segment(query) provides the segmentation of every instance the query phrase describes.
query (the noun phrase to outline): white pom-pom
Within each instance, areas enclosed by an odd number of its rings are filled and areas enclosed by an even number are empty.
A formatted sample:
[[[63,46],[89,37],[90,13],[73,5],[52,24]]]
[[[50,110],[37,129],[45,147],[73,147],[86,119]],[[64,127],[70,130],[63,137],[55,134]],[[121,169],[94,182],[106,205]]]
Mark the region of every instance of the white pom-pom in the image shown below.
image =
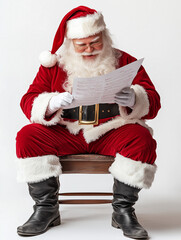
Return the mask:
[[[56,54],[51,54],[51,52],[49,51],[44,51],[40,54],[39,59],[39,60],[42,66],[43,65],[45,67],[52,67],[56,64],[57,60],[57,58]]]

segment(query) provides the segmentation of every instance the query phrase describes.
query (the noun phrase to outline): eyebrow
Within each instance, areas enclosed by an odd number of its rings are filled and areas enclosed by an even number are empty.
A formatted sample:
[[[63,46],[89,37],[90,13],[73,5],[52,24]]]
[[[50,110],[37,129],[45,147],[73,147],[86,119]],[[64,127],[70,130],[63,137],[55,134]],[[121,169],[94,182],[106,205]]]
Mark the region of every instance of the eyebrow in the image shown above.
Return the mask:
[[[99,36],[95,37],[91,42],[92,43],[96,41],[101,37]],[[81,45],[86,43],[79,41],[75,41],[76,44]]]

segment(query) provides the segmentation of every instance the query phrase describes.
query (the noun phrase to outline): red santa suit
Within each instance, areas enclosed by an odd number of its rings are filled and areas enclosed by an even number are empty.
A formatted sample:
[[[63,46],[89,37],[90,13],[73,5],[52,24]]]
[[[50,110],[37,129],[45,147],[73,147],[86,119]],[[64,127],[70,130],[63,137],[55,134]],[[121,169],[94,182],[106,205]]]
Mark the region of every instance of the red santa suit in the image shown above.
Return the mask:
[[[153,181],[156,169],[155,161],[156,157],[156,142],[152,136],[152,130],[148,126],[145,121],[156,116],[160,107],[160,97],[142,65],[132,83],[131,89],[125,89],[115,95],[115,103],[99,104],[99,114],[96,115],[93,106],[85,106],[62,110],[62,106],[68,106],[73,98],[70,93],[74,77],[81,77],[87,78],[102,75],[124,66],[136,60],[135,58],[124,52],[112,48],[112,42],[105,24],[102,13],[84,6],[79,6],[66,14],[59,26],[55,36],[51,52],[45,52],[40,56],[41,65],[36,77],[21,101],[21,108],[30,121],[28,125],[23,127],[17,134],[16,142],[18,170],[18,181],[28,182],[29,192],[35,202],[34,211],[28,221],[17,229],[18,234],[22,236],[34,236],[45,232],[50,227],[61,224],[58,204],[59,176],[61,172],[60,157],[69,154],[92,153],[114,156],[115,160],[109,169],[114,179],[112,204],[113,208],[112,221],[112,226],[123,230],[123,235],[137,239],[148,239],[148,233],[137,221],[133,206],[138,199],[138,194],[141,188],[149,188]],[[78,124],[79,112],[84,120],[91,121],[94,115],[100,117],[95,125],[88,125]],[[65,47],[60,55],[55,54],[64,41],[64,37],[66,37]],[[83,58],[90,52],[90,58]],[[70,99],[66,100],[68,95]]]
[[[145,122],[146,119],[153,119],[160,108],[160,98],[144,68],[141,66],[131,86],[134,90],[136,95],[136,102],[133,109],[126,107],[119,106],[119,115],[112,117],[103,119],[99,119],[98,125],[79,125],[76,120],[62,118],[62,108],[47,119],[45,115],[51,97],[56,95],[65,91],[62,85],[67,78],[67,74],[57,63],[54,67],[48,68],[41,66],[37,75],[24,96],[21,101],[21,108],[31,123],[18,132],[17,137],[17,155],[20,168],[18,175],[19,181],[35,182],[44,179],[61,174],[61,166],[59,161],[59,157],[67,154],[92,153],[115,156],[115,160],[109,170],[116,179],[127,184],[141,188],[149,188],[153,180],[156,169],[155,161],[156,157],[156,142],[152,137],[152,131]],[[117,67],[121,67],[136,60],[135,58],[124,52],[120,51],[119,63]]]

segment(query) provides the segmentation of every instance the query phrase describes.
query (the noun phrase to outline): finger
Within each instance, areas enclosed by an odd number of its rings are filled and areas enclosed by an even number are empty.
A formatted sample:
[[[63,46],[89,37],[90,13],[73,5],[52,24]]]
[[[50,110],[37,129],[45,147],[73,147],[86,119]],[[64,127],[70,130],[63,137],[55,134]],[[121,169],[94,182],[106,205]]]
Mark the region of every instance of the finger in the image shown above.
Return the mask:
[[[119,97],[125,97],[126,95],[126,97],[130,95],[130,93],[127,93],[121,92],[117,94],[114,96]]]
[[[73,98],[72,94],[71,94],[68,92],[66,92],[64,96],[67,98]]]
[[[129,98],[129,96],[123,95],[121,96],[115,96],[114,98],[118,100],[128,100]]]
[[[64,97],[63,100],[68,102],[71,103],[73,99],[73,98],[72,94],[71,96]]]
[[[71,103],[72,101],[72,99],[63,99],[64,102]]]
[[[121,92],[126,93],[130,93],[131,91],[132,90],[128,87],[124,88],[123,88]]]
[[[73,99],[73,96],[68,92],[63,92],[65,93],[60,93],[59,96],[61,99]]]
[[[127,106],[127,104],[120,102],[122,103],[118,102],[114,102],[117,103],[119,105],[123,106]]]
[[[117,99],[113,100],[116,101],[114,102],[120,105],[125,106],[126,106],[127,102],[128,101],[121,100],[121,101]]]
[[[66,101],[62,101],[61,106],[68,106],[70,103]]]

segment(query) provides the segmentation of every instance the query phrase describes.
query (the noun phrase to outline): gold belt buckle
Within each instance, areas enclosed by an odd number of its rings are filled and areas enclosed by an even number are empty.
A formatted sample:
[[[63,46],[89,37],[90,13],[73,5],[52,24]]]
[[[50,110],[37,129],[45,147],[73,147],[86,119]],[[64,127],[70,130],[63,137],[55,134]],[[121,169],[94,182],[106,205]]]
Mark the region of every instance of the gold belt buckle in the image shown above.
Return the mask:
[[[82,106],[79,106],[79,123],[78,121],[79,125],[97,125],[99,120],[99,104],[95,104],[95,113],[94,120],[92,121],[86,121],[82,120]]]

